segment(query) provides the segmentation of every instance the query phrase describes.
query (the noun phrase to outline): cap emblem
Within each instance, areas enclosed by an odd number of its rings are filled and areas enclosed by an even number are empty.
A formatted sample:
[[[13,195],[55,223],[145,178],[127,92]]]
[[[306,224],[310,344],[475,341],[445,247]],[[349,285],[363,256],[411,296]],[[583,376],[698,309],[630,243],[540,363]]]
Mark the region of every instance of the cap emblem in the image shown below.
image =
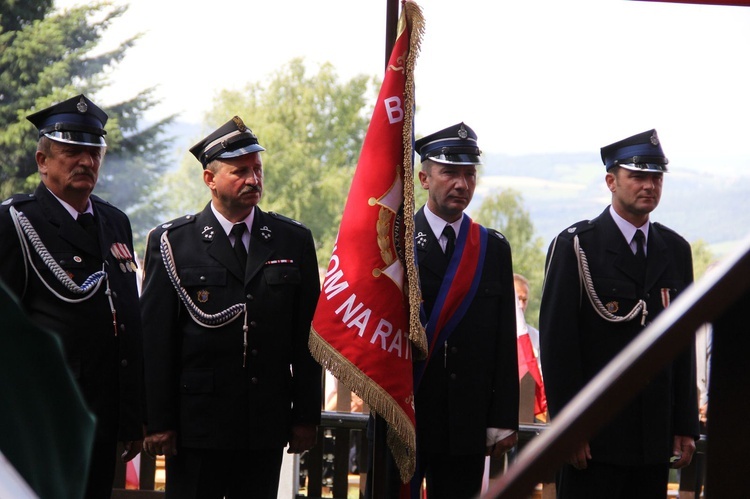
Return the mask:
[[[656,131],[654,131],[650,138],[650,141],[653,146],[659,145],[659,140]]]
[[[460,129],[457,131],[459,138],[464,139],[465,139],[468,137],[468,133],[463,124],[462,122]]]
[[[245,132],[247,129],[247,127],[239,116],[234,116],[232,119],[235,124],[240,132]]]
[[[79,101],[76,105],[76,109],[81,113],[86,113],[88,109],[88,107],[82,96]]]

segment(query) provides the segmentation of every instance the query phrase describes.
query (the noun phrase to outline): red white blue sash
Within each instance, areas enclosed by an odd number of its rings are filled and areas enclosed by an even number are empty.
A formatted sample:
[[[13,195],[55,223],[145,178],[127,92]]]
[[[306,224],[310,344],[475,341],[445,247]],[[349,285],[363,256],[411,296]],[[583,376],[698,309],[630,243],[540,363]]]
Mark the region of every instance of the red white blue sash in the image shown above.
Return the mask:
[[[486,229],[480,225],[473,222],[468,216],[464,216],[455,249],[441,284],[440,290],[425,328],[428,345],[428,356],[426,360],[415,364],[414,375],[414,388],[416,392],[427,364],[432,356],[434,349],[446,341],[464,316],[475,296],[482,273],[486,250],[488,233]],[[423,321],[425,316],[423,309]]]

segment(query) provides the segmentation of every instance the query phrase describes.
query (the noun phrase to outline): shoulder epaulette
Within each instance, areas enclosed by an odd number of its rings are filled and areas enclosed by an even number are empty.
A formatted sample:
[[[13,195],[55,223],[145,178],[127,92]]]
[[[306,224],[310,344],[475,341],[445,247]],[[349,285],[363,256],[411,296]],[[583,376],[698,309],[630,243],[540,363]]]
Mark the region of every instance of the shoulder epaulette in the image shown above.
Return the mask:
[[[307,228],[302,223],[298,221],[272,211],[269,211],[268,214],[272,217],[278,220],[294,225],[298,227]]]
[[[572,225],[566,229],[560,232],[558,237],[569,238],[571,239],[575,236],[582,233],[594,228],[596,219],[586,220],[580,221]]]
[[[92,194],[91,196],[90,194],[90,200],[94,203],[108,207],[125,214],[122,210],[117,207],[109,202],[97,196]]]
[[[656,226],[659,230],[662,230],[670,233],[674,235],[680,239],[685,240],[684,237],[674,230],[658,222],[652,222],[652,225]]]
[[[196,220],[196,216],[193,214],[189,214],[183,216],[164,223],[159,225],[153,229],[157,231],[164,230],[173,230],[179,227],[192,223]]]
[[[494,236],[505,243],[509,245],[511,245],[510,244],[506,237],[500,232],[494,229],[490,228],[486,229],[490,235]]]
[[[14,194],[10,197],[4,200],[0,204],[0,206],[4,207],[13,206],[18,206],[26,202],[35,200],[34,194],[26,193],[28,194]]]

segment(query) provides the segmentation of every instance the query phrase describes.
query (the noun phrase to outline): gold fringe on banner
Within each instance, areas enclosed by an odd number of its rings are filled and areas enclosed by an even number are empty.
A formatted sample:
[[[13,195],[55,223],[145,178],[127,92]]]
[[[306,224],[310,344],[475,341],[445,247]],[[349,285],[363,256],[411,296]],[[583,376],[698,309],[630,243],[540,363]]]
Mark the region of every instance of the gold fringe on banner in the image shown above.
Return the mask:
[[[426,358],[428,349],[425,331],[420,319],[420,311],[422,298],[414,249],[414,219],[415,205],[413,159],[413,124],[415,101],[414,82],[414,68],[419,52],[424,31],[424,20],[421,8],[415,3],[411,1],[406,1],[403,6],[406,15],[400,20],[398,33],[403,29],[400,24],[404,17],[411,27],[409,51],[406,64],[406,78],[404,96],[404,104],[405,114],[403,132],[404,156],[403,164],[404,170],[404,195],[405,259],[404,264],[408,286],[410,337],[413,347],[414,357],[417,361]]]
[[[416,433],[409,417],[393,399],[391,395],[378,384],[362,372],[359,368],[321,337],[315,330],[311,329],[309,345],[313,357],[341,383],[360,397],[369,405],[371,410],[381,416],[388,424],[387,442],[399,470],[401,478],[404,483],[410,480],[414,473],[416,465]]]

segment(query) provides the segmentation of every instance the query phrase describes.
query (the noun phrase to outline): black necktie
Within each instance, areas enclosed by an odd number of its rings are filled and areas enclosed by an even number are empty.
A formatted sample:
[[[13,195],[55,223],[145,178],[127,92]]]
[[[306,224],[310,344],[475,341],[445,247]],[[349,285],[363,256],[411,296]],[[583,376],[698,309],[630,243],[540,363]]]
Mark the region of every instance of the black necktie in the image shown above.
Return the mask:
[[[450,258],[454,252],[456,236],[455,231],[451,225],[446,225],[442,233],[447,239],[447,241],[445,249],[445,253],[448,258]]]
[[[640,229],[635,232],[634,239],[636,242],[636,251],[635,255],[637,260],[641,263],[644,263],[646,260],[646,256],[644,248],[645,236],[643,232]]]
[[[234,251],[238,259],[241,264],[242,268],[245,268],[248,254],[244,244],[242,240],[242,237],[246,229],[246,225],[245,222],[236,224],[232,227],[231,232],[235,239],[234,246]]]
[[[93,239],[98,240],[97,227],[95,221],[94,215],[90,213],[79,213],[76,220],[86,231]]]

